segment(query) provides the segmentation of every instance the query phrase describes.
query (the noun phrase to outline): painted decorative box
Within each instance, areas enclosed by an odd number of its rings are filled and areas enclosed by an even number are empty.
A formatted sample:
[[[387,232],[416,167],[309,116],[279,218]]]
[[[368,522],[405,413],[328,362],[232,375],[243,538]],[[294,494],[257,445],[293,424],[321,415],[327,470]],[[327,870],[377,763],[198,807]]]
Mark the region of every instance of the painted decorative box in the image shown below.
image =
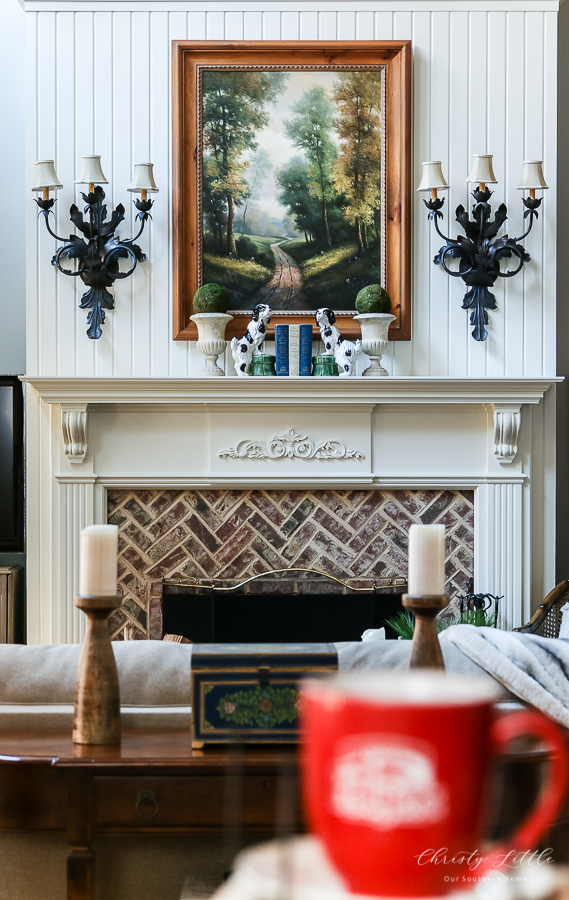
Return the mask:
[[[297,741],[299,734],[299,719],[302,700],[297,683],[305,677],[318,677],[338,671],[338,660],[334,645],[329,643],[265,644],[194,644],[192,655],[191,676],[193,719],[193,748],[200,748],[206,743],[225,743],[237,740],[249,743],[276,743]]]

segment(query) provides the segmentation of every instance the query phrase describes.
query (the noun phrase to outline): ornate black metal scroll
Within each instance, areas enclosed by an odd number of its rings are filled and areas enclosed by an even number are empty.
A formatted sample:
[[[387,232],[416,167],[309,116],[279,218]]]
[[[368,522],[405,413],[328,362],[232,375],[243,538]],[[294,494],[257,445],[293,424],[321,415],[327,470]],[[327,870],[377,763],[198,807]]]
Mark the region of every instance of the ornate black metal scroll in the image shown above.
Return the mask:
[[[488,335],[485,327],[489,322],[487,309],[496,309],[496,298],[490,289],[499,277],[507,278],[515,276],[531,258],[521,243],[530,232],[542,200],[522,197],[525,208],[524,219],[530,216],[529,227],[519,238],[509,238],[507,234],[497,239],[496,235],[507,218],[507,208],[505,204],[500,205],[491,222],[491,209],[489,201],[493,192],[486,188],[482,191],[478,189],[472,192],[475,202],[472,209],[472,220],[462,205],[456,208],[456,220],[465,232],[466,236],[460,235],[455,239],[444,236],[439,228],[438,219],[442,219],[441,209],[444,203],[444,197],[424,201],[437,232],[446,243],[434,257],[434,263],[441,266],[451,277],[461,277],[469,289],[464,297],[462,308],[471,310],[470,323],[474,328],[472,335],[476,341],[484,341]],[[500,260],[516,257],[519,263],[513,270],[504,272],[500,271]],[[448,268],[446,259],[459,259],[459,267],[456,272]]]
[[[96,185],[93,192],[80,194],[86,204],[84,212],[89,214],[87,220],[74,203],[70,208],[70,219],[84,238],[73,234],[67,239],[57,236],[50,227],[49,218],[56,199],[36,199],[37,203],[45,219],[47,230],[57,240],[63,242],[63,246],[59,248],[52,259],[52,264],[63,274],[80,278],[88,288],[81,298],[80,308],[90,310],[87,317],[89,327],[86,333],[90,339],[99,339],[102,333],[101,328],[105,320],[105,310],[114,310],[114,299],[108,288],[112,286],[115,280],[129,277],[134,271],[138,262],[145,262],[146,256],[135,242],[143,231],[153,204],[151,200],[137,199],[133,201],[138,212],[136,216],[141,222],[141,227],[133,238],[121,241],[113,235],[125,215],[124,205],[118,204],[107,222],[107,208],[104,202],[105,194],[101,186]],[[63,268],[60,262],[65,259],[78,259],[78,268],[74,271]],[[132,264],[128,271],[119,272],[119,259],[130,259]]]

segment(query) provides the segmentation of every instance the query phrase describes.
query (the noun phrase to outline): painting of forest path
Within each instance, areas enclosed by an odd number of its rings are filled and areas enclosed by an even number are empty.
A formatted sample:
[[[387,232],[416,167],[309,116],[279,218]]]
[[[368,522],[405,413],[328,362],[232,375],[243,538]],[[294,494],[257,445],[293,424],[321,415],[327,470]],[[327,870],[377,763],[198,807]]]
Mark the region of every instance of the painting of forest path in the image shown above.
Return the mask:
[[[384,283],[382,209],[383,103],[381,67],[328,71],[321,69],[278,71],[246,67],[232,70],[205,69],[202,78],[202,283],[216,282],[226,287],[231,297],[231,310],[249,311],[257,302],[267,302],[274,311],[312,311],[324,305],[343,312],[354,311],[357,292],[369,283]]]

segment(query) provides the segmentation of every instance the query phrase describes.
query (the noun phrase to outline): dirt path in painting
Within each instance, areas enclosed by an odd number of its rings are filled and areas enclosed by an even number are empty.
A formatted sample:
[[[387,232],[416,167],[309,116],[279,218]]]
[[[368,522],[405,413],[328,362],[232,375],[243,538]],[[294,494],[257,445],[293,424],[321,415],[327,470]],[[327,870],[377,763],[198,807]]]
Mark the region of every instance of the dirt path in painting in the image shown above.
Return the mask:
[[[301,272],[296,262],[290,255],[280,248],[281,241],[270,245],[272,251],[275,258],[275,270],[271,280],[259,290],[253,298],[253,306],[257,303],[265,303],[277,310],[283,310],[306,309],[306,303],[302,288],[303,281]]]

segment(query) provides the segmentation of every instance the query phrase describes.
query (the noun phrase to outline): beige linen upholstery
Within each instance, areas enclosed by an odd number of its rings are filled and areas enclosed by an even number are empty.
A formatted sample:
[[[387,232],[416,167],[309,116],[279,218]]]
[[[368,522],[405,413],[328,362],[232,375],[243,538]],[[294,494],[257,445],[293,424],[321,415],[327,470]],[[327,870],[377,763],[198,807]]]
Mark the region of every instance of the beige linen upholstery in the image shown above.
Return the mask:
[[[0,727],[68,727],[72,721],[76,674],[81,649],[81,645],[0,645]],[[125,727],[181,727],[190,725],[191,700],[190,691],[191,645],[154,641],[112,642],[119,675],[121,698],[121,718]]]

